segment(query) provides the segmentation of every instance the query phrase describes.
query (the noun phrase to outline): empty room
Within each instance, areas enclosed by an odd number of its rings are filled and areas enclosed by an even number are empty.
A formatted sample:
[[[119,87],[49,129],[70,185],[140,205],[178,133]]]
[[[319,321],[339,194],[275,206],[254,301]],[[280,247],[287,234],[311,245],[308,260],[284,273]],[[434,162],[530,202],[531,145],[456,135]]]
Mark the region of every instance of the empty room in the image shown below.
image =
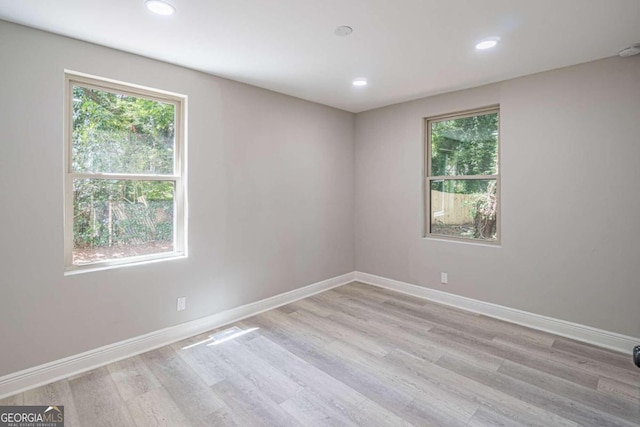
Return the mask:
[[[636,0],[401,0],[112,0],[0,0],[0,223],[0,427],[153,426],[640,426],[640,2]]]

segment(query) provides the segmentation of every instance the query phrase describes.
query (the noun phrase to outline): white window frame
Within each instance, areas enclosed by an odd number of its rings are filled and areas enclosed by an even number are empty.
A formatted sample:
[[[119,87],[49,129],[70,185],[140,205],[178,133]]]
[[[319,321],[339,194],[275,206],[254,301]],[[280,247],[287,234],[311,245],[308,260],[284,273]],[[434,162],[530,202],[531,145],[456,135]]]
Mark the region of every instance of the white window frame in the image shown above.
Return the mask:
[[[479,245],[501,246],[501,198],[500,194],[501,184],[500,180],[501,158],[501,116],[499,104],[431,117],[424,118],[424,144],[423,148],[424,158],[423,195],[424,199],[423,232],[423,237],[428,239],[449,241]],[[432,168],[431,159],[431,123],[489,114],[498,113],[497,173],[493,175],[453,175],[437,176],[431,175]],[[431,182],[446,180],[488,180],[496,180],[496,240],[484,240],[444,235],[431,232]],[[435,214],[443,214],[442,211]]]
[[[183,258],[187,256],[187,222],[186,141],[187,96],[170,92],[76,72],[65,69],[64,124],[64,219],[64,248],[65,274],[73,274],[82,272],[100,270],[170,259]],[[73,86],[78,86],[148,99],[175,105],[175,133],[174,170],[172,175],[109,173],[81,173],[72,171],[73,142],[72,138],[73,126]],[[174,222],[173,251],[167,252],[100,261],[79,265],[73,264],[74,240],[73,181],[82,178],[113,180],[169,181],[174,183]]]

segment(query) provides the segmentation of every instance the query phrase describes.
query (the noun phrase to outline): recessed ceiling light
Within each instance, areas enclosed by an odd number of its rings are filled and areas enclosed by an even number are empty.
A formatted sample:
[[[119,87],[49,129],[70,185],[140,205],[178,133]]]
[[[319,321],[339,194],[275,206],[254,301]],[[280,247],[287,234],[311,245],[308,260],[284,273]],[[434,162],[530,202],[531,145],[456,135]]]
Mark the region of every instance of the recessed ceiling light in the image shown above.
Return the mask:
[[[365,86],[368,84],[367,79],[363,78],[358,78],[353,80],[352,85],[355,86],[360,87]]]
[[[353,29],[351,27],[347,26],[340,26],[336,28],[334,32],[336,36],[346,36],[350,35],[353,31]]]
[[[145,0],[145,4],[148,9],[153,12],[160,15],[172,15],[175,11],[175,7],[169,3],[161,0]]]
[[[475,48],[479,50],[484,50],[492,48],[496,46],[500,40],[500,38],[498,37],[492,37],[485,39],[480,42],[476,44]]]

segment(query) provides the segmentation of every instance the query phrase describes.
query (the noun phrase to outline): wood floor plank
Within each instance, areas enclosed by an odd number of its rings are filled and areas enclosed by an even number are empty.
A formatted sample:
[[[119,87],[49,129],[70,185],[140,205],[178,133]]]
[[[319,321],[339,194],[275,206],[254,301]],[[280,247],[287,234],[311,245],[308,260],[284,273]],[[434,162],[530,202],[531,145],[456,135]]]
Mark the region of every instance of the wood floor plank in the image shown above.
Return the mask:
[[[326,351],[323,346],[314,345],[311,341],[307,341],[298,329],[283,325],[276,329],[263,329],[261,334],[296,355],[302,358],[319,369],[327,372],[363,395],[380,404],[396,414],[401,413],[408,403],[412,401],[414,396],[403,389],[390,388],[388,383],[377,376],[364,371],[346,360]]]
[[[450,340],[466,344],[486,353],[530,367],[542,372],[557,376],[595,390],[597,387],[598,377],[583,369],[575,368],[543,358],[537,358],[526,351],[491,340],[489,341],[470,335],[465,332],[448,328],[437,327],[429,331],[430,334],[443,336]]]
[[[292,353],[282,346],[263,336],[246,345],[253,352],[278,369],[285,375],[309,392],[314,390],[317,399],[336,403],[341,406],[354,407],[360,404],[366,397],[338,380],[326,372],[316,367],[304,359]]]
[[[395,301],[385,301],[382,305],[383,307],[403,312],[422,319],[463,332],[476,337],[489,340],[495,337],[495,332],[482,327],[478,327],[468,321],[460,316],[454,316],[443,313],[438,313],[434,311],[430,311],[428,307],[417,308],[408,304]]]
[[[402,426],[411,427],[414,425],[403,418],[385,409],[380,405],[367,398],[357,406],[357,410],[353,412],[352,417],[356,420],[356,425],[365,426],[369,426],[374,425],[382,427],[395,427]]]
[[[161,426],[172,427],[176,426],[187,427],[191,426],[191,424],[183,413],[182,413],[173,399],[164,388],[160,387],[132,397],[127,401],[127,406],[135,422],[138,427],[155,426]]]
[[[235,374],[228,366],[220,362],[215,353],[211,352],[207,345],[214,341],[209,336],[213,334],[210,332],[195,337],[178,342],[171,345],[172,349],[189,365],[208,386],[215,384]]]
[[[321,304],[314,304],[311,299],[307,298],[302,300],[297,301],[288,305],[295,310],[289,312],[288,314],[292,314],[301,309],[305,310],[314,314],[321,317],[326,317],[333,313],[333,310]]]
[[[630,387],[637,386],[640,382],[640,370],[632,371],[591,359],[581,354],[576,354],[555,348],[532,343],[515,343],[510,340],[506,340],[502,338],[494,338],[493,341],[525,351],[537,358],[552,360],[570,367],[587,371],[590,374],[598,376],[601,381],[603,377],[624,383]]]
[[[633,363],[632,359],[629,355],[625,355],[604,349],[598,348],[592,345],[575,341],[564,337],[559,337],[553,342],[553,347],[562,350],[598,361],[637,373],[637,368]]]
[[[217,346],[212,346],[207,348],[210,352],[214,353],[221,364],[225,364],[228,370],[234,372],[236,376],[241,375],[263,394],[268,397],[277,404],[284,402],[297,394],[302,388],[300,385],[293,381],[274,367],[250,351],[243,345],[233,342],[227,342]]]
[[[486,407],[506,418],[512,420],[514,424],[521,423],[533,426],[548,426],[550,421],[556,426],[575,427],[574,423],[521,401],[501,391],[486,386],[464,376],[443,368],[437,364],[426,363],[409,355],[396,351],[384,357],[391,363],[406,370],[412,376],[423,379],[446,390],[450,393],[477,404],[477,407]],[[458,359],[458,363],[463,363],[470,367],[465,361]],[[446,356],[450,360],[455,360]]]
[[[327,297],[328,291],[310,298],[316,303],[328,305],[334,309],[334,314],[329,316],[331,320],[346,324],[356,322],[358,328],[371,336],[377,334],[381,337],[377,340],[385,345],[402,346],[406,351],[411,351],[407,344],[411,347],[410,343],[415,343],[421,347],[421,355],[431,360],[437,359],[445,349],[441,344],[425,338],[428,330],[435,326],[434,324],[406,313],[399,311],[392,312],[377,305],[347,296],[342,298]],[[492,363],[496,370],[499,365],[495,359],[481,355],[482,359],[492,359],[486,363]],[[474,357],[474,352],[465,350],[465,354],[469,354],[470,359]],[[447,346],[446,350],[452,350],[451,346]],[[404,347],[400,342],[405,341]]]
[[[267,397],[250,382],[240,374],[236,376],[226,379],[212,386],[212,390],[228,405],[235,415],[244,420],[248,426],[301,426],[301,424],[292,417],[277,404]]]
[[[452,417],[446,413],[439,410],[439,408],[434,406],[430,401],[416,397],[406,408],[403,413],[403,417],[414,425],[419,426],[431,426],[436,427],[440,426],[457,427],[462,427],[467,425],[468,423],[460,420],[456,417]]]
[[[496,330],[495,336],[492,340],[520,346],[527,346],[531,345],[543,347],[548,348],[552,348],[554,338],[549,338],[543,336],[539,338],[535,338],[521,333],[517,330],[512,331],[512,333],[508,334]]]
[[[106,366],[124,401],[126,401],[154,389],[161,387],[159,382],[144,363],[138,355],[130,358],[113,363]]]
[[[415,297],[386,289],[368,286],[356,283],[348,286],[355,286],[361,289],[371,288],[371,292],[383,294],[388,297],[386,301],[394,301],[406,302],[430,312],[442,315],[450,319],[454,319],[459,322],[471,324],[478,327],[487,329],[494,333],[499,333],[514,337],[522,337],[541,344],[551,345],[556,338],[551,334],[489,317],[450,306],[433,302],[422,298]]]
[[[61,380],[35,389],[29,390],[23,393],[23,401],[19,404],[28,405],[60,405],[64,406],[64,410],[65,426],[70,427],[81,426],[78,414],[76,408],[71,389],[67,380]]]
[[[552,334],[513,324],[497,319],[466,311],[453,307],[428,301],[424,299],[418,298],[379,288],[375,288],[375,292],[381,292],[389,297],[387,301],[399,300],[401,302],[408,302],[416,307],[418,310],[423,309],[431,313],[440,315],[445,317],[450,321],[455,321],[459,324],[468,324],[481,329],[490,331],[494,334],[522,342],[533,342],[550,346],[556,338]],[[390,297],[395,294],[395,298]]]
[[[292,322],[299,322],[312,327],[320,328],[336,341],[344,341],[376,356],[383,356],[387,354],[389,350],[368,334],[354,322],[347,324],[338,322],[331,318],[327,317],[321,317],[305,310],[300,310],[290,315]]]
[[[209,415],[221,408],[225,405],[206,384],[169,345],[156,350],[142,354],[141,358],[179,407],[193,425],[208,425]]]
[[[475,325],[493,331],[497,337],[516,343],[525,345],[531,343],[542,346],[551,347],[557,337],[547,332],[539,331],[523,326],[507,322],[499,319],[495,319],[487,316],[482,315],[473,321]]]
[[[607,426],[640,427],[640,371],[632,365],[630,357],[576,341],[389,290],[354,282],[182,341],[1,400],[0,404],[64,404],[68,426],[138,425],[197,426],[392,426],[524,426],[547,427]],[[212,334],[235,327],[252,331],[214,344]]]
[[[445,353],[464,360],[473,365],[482,367],[491,370],[497,370],[502,364],[504,359],[494,354],[483,351],[475,347],[473,344],[458,340],[453,340],[445,335],[430,333],[427,339],[430,345],[440,346]]]
[[[290,333],[300,337],[311,344],[320,347],[328,344],[335,340],[335,337],[329,335],[322,329],[313,325],[303,325],[292,317],[295,313],[288,315],[275,311],[269,311],[249,319],[245,323],[253,322],[259,325],[264,329],[271,329],[284,328],[291,332]]]
[[[488,408],[481,406],[476,412],[467,425],[469,427],[516,427],[527,426],[527,424],[523,422],[518,422],[499,413],[494,412]]]
[[[122,399],[115,384],[106,367],[101,367],[83,374],[69,381],[69,385],[72,393],[80,425],[103,426],[136,426],[125,403]]]
[[[272,341],[262,336],[246,345],[274,366],[280,369],[294,381],[303,386],[306,394],[310,394],[316,402],[321,402],[330,413],[337,413],[339,419],[348,420],[351,424],[360,425],[388,425],[393,426],[406,424],[402,419],[384,407],[372,401],[358,391],[332,376],[328,372],[321,370]]]
[[[373,337],[377,336],[377,340],[380,344],[386,350],[386,354],[395,349],[401,349],[423,359],[431,361],[437,360],[445,353],[441,346],[433,345],[422,335],[417,335],[403,329],[399,329],[381,322],[357,320],[345,313],[336,313],[327,317],[331,320],[344,326],[351,325],[368,336]]]
[[[376,289],[372,287],[364,286],[356,282],[351,283],[328,291],[331,294],[337,293],[339,295],[352,297],[356,299],[363,300],[371,304],[379,304],[389,299],[389,297],[383,294],[376,292]]]
[[[501,373],[562,396],[579,401],[586,405],[603,412],[626,420],[632,422],[636,422],[640,420],[640,406],[625,399],[621,399],[616,396],[605,396],[596,390],[584,387],[574,382],[565,380],[513,362],[507,361],[497,371]]]
[[[339,427],[352,425],[349,421],[331,407],[320,401],[316,400],[313,394],[305,390],[303,390],[286,401],[279,404],[285,411],[299,422],[302,426],[316,426]]]
[[[434,413],[424,421],[441,420],[445,418],[463,423],[467,423],[479,405],[462,395],[429,380],[427,376],[419,376],[394,364],[389,364],[388,360],[374,356],[344,342],[336,341],[326,348],[332,354],[345,356],[353,364],[359,366],[361,370],[371,375],[378,373],[383,381],[391,388],[400,389],[414,396],[413,402],[420,401],[427,401],[431,404],[422,410],[422,414]],[[424,362],[423,366],[425,370],[429,364]]]
[[[600,378],[598,385],[598,391],[610,395],[631,400],[640,406],[640,382],[637,382],[634,386],[624,382],[617,381],[609,378]]]
[[[283,311],[284,313],[289,314],[296,311],[297,309],[294,305],[290,304],[289,304],[279,307],[279,310]]]
[[[384,309],[380,304],[369,302],[361,298],[347,296],[342,296],[332,290],[319,294],[315,295],[309,299],[316,301],[342,306],[345,312],[354,314],[367,312],[366,316],[371,316],[375,319],[397,323],[405,323],[415,328],[427,330],[436,326],[436,324],[401,311],[392,311]]]
[[[392,300],[404,302],[419,307],[421,307],[430,302],[425,299],[403,293],[369,285],[358,282],[354,282],[346,286],[359,290],[366,295],[378,295],[382,302]]]
[[[400,351],[396,351],[384,357],[391,363],[408,371],[410,375],[421,378],[475,403],[480,407],[486,407],[504,418],[512,420],[514,424],[524,424],[532,426],[545,427],[551,423],[555,426],[575,427],[577,424],[557,415],[533,406],[515,398],[508,393],[485,385],[463,375],[442,367],[439,363],[433,364],[426,363]],[[449,356],[443,356],[443,360],[463,364],[467,370],[473,371],[474,367],[462,359],[455,359]],[[493,372],[482,368],[475,368],[481,372]]]
[[[446,369],[467,377],[490,388],[510,395],[517,399],[530,404],[543,410],[574,422],[581,426],[601,427],[606,426],[620,426],[629,427],[634,424],[590,407],[577,401],[517,379],[499,372],[493,372],[459,362],[445,355],[437,364]],[[549,421],[549,425],[555,425],[555,422]]]
[[[208,417],[207,427],[245,427],[246,423],[244,419],[241,418],[240,414],[236,414],[233,410],[226,405],[223,406],[223,407],[217,410]]]

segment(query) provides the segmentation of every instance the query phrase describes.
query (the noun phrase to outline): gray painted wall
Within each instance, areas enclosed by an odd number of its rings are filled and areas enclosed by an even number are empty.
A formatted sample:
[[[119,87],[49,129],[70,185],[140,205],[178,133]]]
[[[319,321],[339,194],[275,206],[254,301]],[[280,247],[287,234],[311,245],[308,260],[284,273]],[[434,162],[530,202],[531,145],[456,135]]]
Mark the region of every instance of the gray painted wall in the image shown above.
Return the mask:
[[[0,70],[2,93],[0,100],[0,222],[4,227],[0,233],[0,376],[19,370],[242,305],[354,270],[353,211],[353,163],[354,115],[320,105],[129,54],[0,21]],[[63,74],[64,68],[184,94],[189,96],[189,258],[65,277],[63,273]],[[177,296],[187,296],[187,310],[179,313],[175,309]]]
[[[637,337],[640,331],[640,57],[623,58],[618,57],[538,74],[478,88],[441,95],[357,114],[356,122],[356,270]],[[501,107],[502,246],[498,248],[422,239],[422,167],[423,118],[498,103]],[[449,285],[440,285],[440,271],[449,272]]]
[[[640,337],[640,221],[640,166],[640,58],[614,58],[429,98],[354,115],[301,100],[140,57],[0,21],[0,69],[3,95],[0,99],[0,192],[2,196],[0,262],[0,375],[8,373],[228,309],[358,269],[357,270],[625,334]],[[185,259],[65,277],[63,273],[62,134],[63,74],[64,68],[189,95],[189,259]],[[502,108],[502,246],[498,248],[422,239],[422,118],[497,103]],[[175,312],[176,296],[187,296],[187,311]],[[439,271],[449,272],[449,286],[439,285]]]

